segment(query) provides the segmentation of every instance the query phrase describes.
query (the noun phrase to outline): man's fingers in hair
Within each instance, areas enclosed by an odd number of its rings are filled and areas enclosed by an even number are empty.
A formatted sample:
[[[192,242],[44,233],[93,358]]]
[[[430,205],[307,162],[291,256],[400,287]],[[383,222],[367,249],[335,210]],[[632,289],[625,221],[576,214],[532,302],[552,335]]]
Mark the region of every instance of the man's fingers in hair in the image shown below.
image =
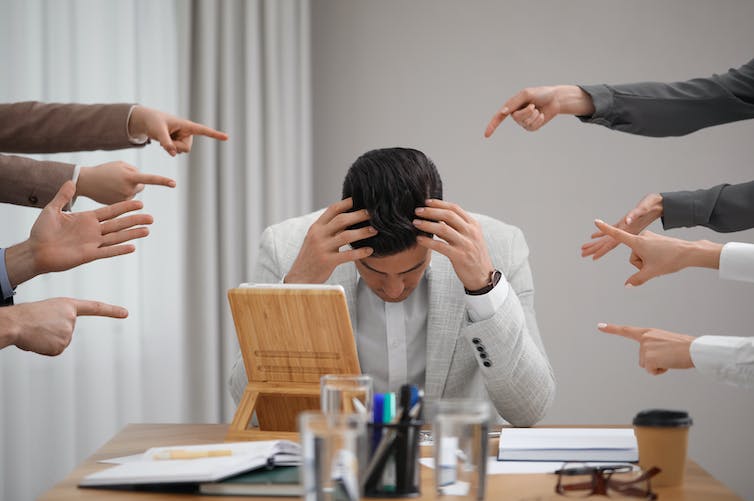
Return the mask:
[[[362,247],[362,248],[346,250],[339,252],[336,259],[339,264],[355,261],[369,257],[373,253],[373,249],[369,247]]]
[[[333,218],[340,214],[349,211],[353,206],[353,202],[351,196],[342,200],[336,202],[327,207],[327,208],[318,219],[317,222],[322,224],[326,224],[330,222]]]
[[[351,230],[346,230],[339,233],[336,240],[338,248],[351,243],[369,238],[377,234],[377,230],[370,226]]]

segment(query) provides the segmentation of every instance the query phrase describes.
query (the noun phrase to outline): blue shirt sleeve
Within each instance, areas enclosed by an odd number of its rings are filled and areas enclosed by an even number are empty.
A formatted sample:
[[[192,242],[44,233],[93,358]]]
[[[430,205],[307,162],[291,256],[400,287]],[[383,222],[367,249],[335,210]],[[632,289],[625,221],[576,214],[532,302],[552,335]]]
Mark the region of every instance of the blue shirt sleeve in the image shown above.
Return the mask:
[[[0,306],[10,305],[13,304],[13,296],[15,292],[10,283],[6,268],[5,257],[5,249],[0,247],[0,296]]]

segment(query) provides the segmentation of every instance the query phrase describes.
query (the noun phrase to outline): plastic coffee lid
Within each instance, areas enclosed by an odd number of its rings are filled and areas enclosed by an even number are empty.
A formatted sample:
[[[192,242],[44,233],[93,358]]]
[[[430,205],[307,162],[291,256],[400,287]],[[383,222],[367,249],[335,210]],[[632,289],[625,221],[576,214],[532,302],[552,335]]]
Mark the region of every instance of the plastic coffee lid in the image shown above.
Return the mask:
[[[640,411],[635,417],[633,421],[633,426],[668,427],[688,427],[692,425],[693,421],[687,412],[683,411],[656,409]]]

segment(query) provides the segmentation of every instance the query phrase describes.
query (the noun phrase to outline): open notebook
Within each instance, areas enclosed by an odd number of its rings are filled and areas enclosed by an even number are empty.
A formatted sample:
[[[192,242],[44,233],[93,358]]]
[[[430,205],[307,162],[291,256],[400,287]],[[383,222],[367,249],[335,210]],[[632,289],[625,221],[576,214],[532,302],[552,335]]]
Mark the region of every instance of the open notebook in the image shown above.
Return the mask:
[[[267,441],[209,444],[185,446],[158,447],[147,450],[138,460],[128,462],[84,477],[78,486],[84,487],[171,484],[214,482],[241,473],[265,466],[280,465],[300,465],[301,456],[300,445],[295,442],[284,440]]]

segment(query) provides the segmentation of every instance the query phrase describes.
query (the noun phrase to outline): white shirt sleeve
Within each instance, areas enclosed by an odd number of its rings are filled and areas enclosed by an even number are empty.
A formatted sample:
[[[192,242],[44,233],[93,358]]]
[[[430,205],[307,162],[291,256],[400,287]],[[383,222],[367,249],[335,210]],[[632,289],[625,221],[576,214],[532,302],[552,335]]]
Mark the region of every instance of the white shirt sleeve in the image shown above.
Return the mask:
[[[483,295],[465,295],[467,308],[470,320],[473,322],[478,322],[491,318],[504,302],[507,296],[510,286],[503,274],[495,287],[489,292]]]
[[[692,361],[699,372],[718,380],[746,387],[754,387],[754,337],[712,336],[700,336],[693,341],[690,348],[690,353]]]
[[[722,279],[754,282],[754,244],[734,242],[729,242],[723,246],[720,257],[719,268],[719,277]]]
[[[126,129],[129,140],[130,143],[136,145],[142,145],[148,143],[149,137],[145,134],[140,135],[136,136],[132,136],[129,131],[128,125],[130,121],[131,116],[134,110],[137,105],[132,105],[127,116],[126,125]]]

